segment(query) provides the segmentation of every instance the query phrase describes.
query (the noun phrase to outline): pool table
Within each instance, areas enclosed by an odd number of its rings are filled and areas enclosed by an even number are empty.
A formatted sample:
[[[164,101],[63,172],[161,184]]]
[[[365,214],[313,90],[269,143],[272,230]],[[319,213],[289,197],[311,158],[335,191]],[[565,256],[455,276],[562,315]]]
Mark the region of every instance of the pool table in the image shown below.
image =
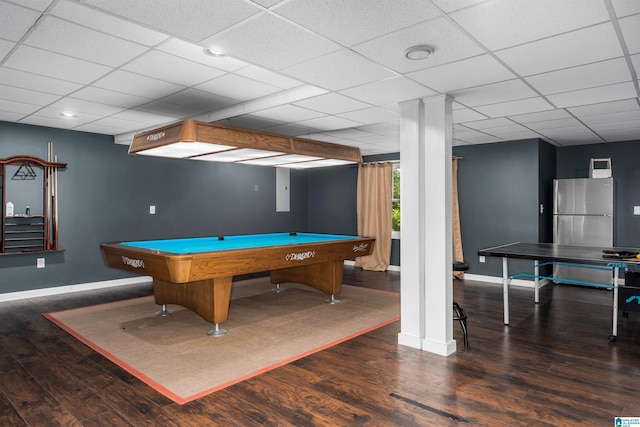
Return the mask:
[[[106,265],[123,270],[153,277],[155,303],[163,307],[162,313],[166,313],[166,304],[177,304],[190,309],[216,326],[207,334],[215,336],[226,334],[219,326],[228,319],[233,275],[270,271],[271,283],[278,285],[287,282],[301,283],[315,288],[330,296],[330,302],[336,302],[335,297],[341,293],[344,260],[371,254],[376,239],[357,236],[293,232],[159,240],[101,243],[101,250]]]

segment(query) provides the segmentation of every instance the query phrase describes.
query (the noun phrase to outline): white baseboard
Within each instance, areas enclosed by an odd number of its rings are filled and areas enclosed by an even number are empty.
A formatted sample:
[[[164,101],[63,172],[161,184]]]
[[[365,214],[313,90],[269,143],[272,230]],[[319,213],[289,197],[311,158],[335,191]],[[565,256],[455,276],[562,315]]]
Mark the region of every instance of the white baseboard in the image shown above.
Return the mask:
[[[63,294],[114,287],[129,285],[133,284],[152,283],[152,278],[148,276],[127,278],[104,281],[70,285],[47,288],[22,291],[0,294],[0,302],[13,301],[17,300]]]

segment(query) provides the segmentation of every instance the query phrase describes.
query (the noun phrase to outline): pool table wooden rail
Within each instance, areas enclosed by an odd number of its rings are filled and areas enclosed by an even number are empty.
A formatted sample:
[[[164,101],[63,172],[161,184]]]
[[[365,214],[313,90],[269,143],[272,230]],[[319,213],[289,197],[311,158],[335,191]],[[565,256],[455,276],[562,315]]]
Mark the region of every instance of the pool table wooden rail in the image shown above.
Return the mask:
[[[227,321],[233,276],[270,270],[272,284],[294,282],[311,286],[330,296],[335,296],[341,293],[344,260],[371,254],[375,243],[374,238],[352,238],[344,240],[204,252],[188,254],[179,254],[112,243],[101,244],[102,255],[108,266],[153,277],[155,302],[160,305],[177,304],[188,308],[216,326]]]

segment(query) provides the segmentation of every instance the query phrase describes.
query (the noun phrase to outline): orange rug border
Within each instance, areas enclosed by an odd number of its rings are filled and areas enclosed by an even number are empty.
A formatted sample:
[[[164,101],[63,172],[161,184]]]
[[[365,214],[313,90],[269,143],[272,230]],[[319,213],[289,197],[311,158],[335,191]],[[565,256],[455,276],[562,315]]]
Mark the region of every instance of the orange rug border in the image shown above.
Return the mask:
[[[276,363],[235,379],[187,397],[181,397],[128,364],[124,362],[119,358],[83,336],[67,325],[53,316],[57,314],[90,307],[94,307],[118,303],[125,300],[119,300],[87,306],[60,310],[54,312],[42,313],[44,317],[68,333],[76,339],[103,356],[116,365],[120,367],[140,380],[161,394],[175,402],[182,405],[228,387],[290,363],[310,355],[321,351],[331,347],[400,320],[400,315],[352,334]],[[394,292],[348,285],[342,285],[356,288],[365,289],[371,291],[395,294]],[[125,301],[147,298],[152,295],[127,299]]]

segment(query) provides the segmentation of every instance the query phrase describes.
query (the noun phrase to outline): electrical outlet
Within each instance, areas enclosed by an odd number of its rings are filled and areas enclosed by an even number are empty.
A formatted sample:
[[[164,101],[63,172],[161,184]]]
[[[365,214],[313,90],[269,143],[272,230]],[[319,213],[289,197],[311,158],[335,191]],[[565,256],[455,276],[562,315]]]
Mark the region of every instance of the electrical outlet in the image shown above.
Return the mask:
[[[640,206],[634,206],[634,209],[633,214],[636,215],[640,215]]]
[[[485,256],[479,256],[479,262],[481,263],[485,263],[486,259]]]
[[[40,269],[41,268],[45,268],[45,258],[37,258],[37,260],[36,267]]]
[[[154,205],[150,205],[149,210],[149,214],[153,214],[152,215],[156,213],[156,206]]]

